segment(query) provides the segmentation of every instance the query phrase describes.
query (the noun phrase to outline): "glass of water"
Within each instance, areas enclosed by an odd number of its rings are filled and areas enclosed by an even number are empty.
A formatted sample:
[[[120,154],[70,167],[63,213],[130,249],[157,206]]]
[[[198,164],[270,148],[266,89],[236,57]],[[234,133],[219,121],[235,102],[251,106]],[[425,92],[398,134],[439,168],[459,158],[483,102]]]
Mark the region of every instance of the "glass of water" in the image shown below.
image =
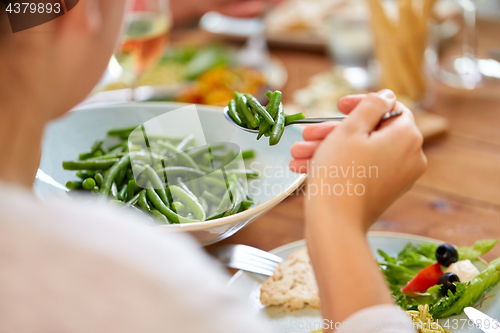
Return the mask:
[[[373,39],[368,16],[368,10],[364,1],[353,0],[349,2],[349,6],[338,10],[330,16],[327,26],[327,34],[328,50],[335,65],[340,67],[344,77],[354,89],[365,90],[374,84],[374,73],[372,64],[373,56]]]

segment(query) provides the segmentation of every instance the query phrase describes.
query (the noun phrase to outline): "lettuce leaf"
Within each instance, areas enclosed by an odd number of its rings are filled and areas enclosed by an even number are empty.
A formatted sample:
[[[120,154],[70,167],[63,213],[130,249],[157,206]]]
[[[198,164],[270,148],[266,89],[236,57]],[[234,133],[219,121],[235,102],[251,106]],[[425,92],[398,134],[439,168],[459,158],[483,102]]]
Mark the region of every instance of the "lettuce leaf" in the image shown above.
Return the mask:
[[[467,284],[457,283],[457,291],[454,295],[449,291],[447,296],[442,297],[438,302],[431,307],[430,312],[434,318],[438,319],[447,317],[461,313],[464,308],[473,304],[475,300],[479,298],[483,293],[500,281],[500,258],[497,258],[489,264],[483,272]]]
[[[415,271],[407,267],[400,262],[395,258],[391,257],[381,250],[378,250],[379,255],[385,259],[379,262],[379,264],[385,276],[387,281],[392,289],[401,289],[405,285],[416,275]]]
[[[457,248],[459,255],[459,260],[474,260],[485,254],[491,250],[500,240],[497,239],[493,240],[482,240],[475,242],[474,246],[462,247]]]
[[[432,264],[436,263],[435,252],[437,248],[437,244],[432,244],[424,243],[416,245],[408,243],[402,251],[398,255],[397,259],[398,263],[407,267],[420,268],[420,269],[428,266]]]

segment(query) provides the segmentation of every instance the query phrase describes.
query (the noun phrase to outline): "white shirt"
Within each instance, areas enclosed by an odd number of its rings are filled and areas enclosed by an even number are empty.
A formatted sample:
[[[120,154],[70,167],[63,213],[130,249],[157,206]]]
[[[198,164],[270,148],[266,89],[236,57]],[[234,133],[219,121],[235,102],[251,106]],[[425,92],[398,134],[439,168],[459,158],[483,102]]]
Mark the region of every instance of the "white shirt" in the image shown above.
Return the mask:
[[[228,277],[220,266],[203,252],[195,241],[185,234],[157,234],[148,222],[130,212],[97,205],[88,205],[65,201],[40,202],[34,196],[18,189],[0,183],[0,332],[76,332],[95,333],[126,332],[239,333],[270,333],[264,323],[251,312],[244,299],[240,299],[225,289]],[[375,318],[379,320],[411,322],[395,305],[366,309],[350,318]],[[356,332],[372,331],[357,327]],[[376,332],[392,332],[392,330],[381,329]],[[404,333],[414,331],[410,329],[399,330]]]

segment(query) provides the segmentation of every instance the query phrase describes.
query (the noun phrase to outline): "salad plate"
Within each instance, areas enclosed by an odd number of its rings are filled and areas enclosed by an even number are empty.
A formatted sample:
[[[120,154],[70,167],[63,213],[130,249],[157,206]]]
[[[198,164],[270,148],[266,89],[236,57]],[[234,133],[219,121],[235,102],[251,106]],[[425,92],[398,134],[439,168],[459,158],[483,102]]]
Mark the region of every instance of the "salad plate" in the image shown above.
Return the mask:
[[[307,333],[315,329],[321,328],[322,320],[320,311],[307,307],[301,310],[292,311],[279,307],[273,307],[265,308],[260,301],[260,289],[262,284],[268,277],[242,271],[238,271],[229,282],[227,288],[245,298],[251,311],[261,316],[272,332],[287,333],[296,332]],[[424,237],[402,233],[384,232],[370,232],[367,237],[372,251],[378,260],[383,259],[377,254],[377,250],[382,250],[390,256],[396,256],[409,242],[415,245],[426,243],[442,244],[446,242]],[[485,293],[478,303],[473,305],[479,310],[494,318],[500,318],[500,305],[496,296],[500,293],[500,284],[498,284]],[[439,320],[439,324],[455,333],[470,332],[482,332],[476,328],[472,328],[467,321],[467,317],[463,312],[459,315],[453,316]],[[305,246],[305,240],[301,240],[276,248],[270,252],[285,259],[292,253]],[[480,272],[484,270],[487,264],[483,260],[478,260],[473,262]]]

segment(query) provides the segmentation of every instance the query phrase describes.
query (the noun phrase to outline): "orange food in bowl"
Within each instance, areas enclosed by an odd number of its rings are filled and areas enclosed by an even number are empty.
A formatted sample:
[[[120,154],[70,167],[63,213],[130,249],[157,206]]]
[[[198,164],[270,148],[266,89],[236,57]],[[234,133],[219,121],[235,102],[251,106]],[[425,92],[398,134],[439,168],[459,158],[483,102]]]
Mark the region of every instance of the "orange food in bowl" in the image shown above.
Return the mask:
[[[241,66],[236,67],[220,66],[209,70],[199,76],[194,83],[181,90],[176,99],[179,102],[203,104],[216,105],[223,105],[228,103],[233,97],[233,91],[239,91],[249,93],[253,95],[257,95],[264,90],[266,83],[264,74],[259,70],[253,68]]]

